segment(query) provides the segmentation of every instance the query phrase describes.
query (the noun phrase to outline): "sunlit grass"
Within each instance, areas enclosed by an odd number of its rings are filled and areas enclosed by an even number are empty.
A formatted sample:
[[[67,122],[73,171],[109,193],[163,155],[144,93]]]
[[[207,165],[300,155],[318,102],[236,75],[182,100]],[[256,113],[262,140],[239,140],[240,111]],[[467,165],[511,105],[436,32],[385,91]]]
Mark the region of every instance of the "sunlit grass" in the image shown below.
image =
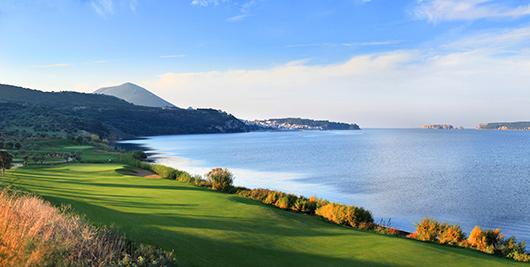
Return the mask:
[[[86,214],[91,221],[109,225],[114,223],[130,238],[170,250],[175,250],[176,257],[194,266],[293,266],[297,265],[314,266],[388,265],[445,266],[457,264],[461,266],[504,266],[522,264],[513,261],[499,258],[476,251],[439,245],[360,231],[328,223],[315,217],[281,210],[247,198],[211,191],[207,189],[166,179],[147,178],[125,175],[118,171],[128,166],[117,164],[65,164],[54,166],[31,166],[9,171],[3,182],[34,192],[55,203],[68,203],[78,211]]]

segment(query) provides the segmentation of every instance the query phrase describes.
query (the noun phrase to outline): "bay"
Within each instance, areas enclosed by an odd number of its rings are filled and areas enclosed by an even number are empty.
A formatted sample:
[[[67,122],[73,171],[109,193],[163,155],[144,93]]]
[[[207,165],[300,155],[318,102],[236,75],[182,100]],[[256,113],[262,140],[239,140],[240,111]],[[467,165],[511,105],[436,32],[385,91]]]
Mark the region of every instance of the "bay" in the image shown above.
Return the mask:
[[[236,175],[235,184],[252,188],[269,188],[306,196],[314,195],[336,202],[361,206],[372,211],[376,221],[391,219],[392,226],[402,230],[414,232],[414,223],[426,216],[451,223],[459,223],[467,234],[476,225],[486,228],[501,228],[504,236],[516,236],[518,240],[530,240],[530,132],[505,131],[448,130],[396,129],[364,129],[360,131],[324,131],[260,132],[229,134],[183,135],[146,137],[122,142],[146,146],[157,153],[155,157],[158,163],[203,175],[215,167],[229,168]]]

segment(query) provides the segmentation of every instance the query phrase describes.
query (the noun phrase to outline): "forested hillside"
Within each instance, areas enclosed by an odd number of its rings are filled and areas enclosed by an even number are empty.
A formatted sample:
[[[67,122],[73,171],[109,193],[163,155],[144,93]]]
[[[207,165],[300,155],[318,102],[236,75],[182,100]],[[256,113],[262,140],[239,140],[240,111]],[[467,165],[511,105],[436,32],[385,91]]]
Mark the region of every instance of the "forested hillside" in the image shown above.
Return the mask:
[[[210,109],[184,110],[180,109],[170,110],[152,107],[137,106],[112,96],[71,92],[45,92],[7,85],[0,85],[0,113],[2,117],[0,124],[0,131],[5,133],[25,131],[31,133],[35,132],[56,133],[76,133],[80,131],[85,131],[99,135],[103,137],[114,139],[129,136],[177,134],[241,132],[248,131],[248,127],[234,116],[218,110]]]

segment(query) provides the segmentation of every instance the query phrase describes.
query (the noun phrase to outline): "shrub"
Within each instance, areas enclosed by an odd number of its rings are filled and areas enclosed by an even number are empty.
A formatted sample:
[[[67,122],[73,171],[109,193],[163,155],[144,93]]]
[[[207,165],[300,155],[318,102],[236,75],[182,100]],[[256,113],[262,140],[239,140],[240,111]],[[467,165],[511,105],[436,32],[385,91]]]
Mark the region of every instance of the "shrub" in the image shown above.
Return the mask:
[[[206,174],[207,180],[209,182],[210,182],[213,190],[224,191],[228,191],[233,188],[233,182],[234,178],[232,173],[227,169],[217,168],[213,168],[210,172]]]
[[[467,240],[469,244],[473,247],[477,248],[477,249],[490,254],[493,254],[497,248],[501,247],[501,244],[503,244],[503,237],[499,229],[493,229],[495,230],[488,229],[483,231],[480,226],[476,226],[471,232],[469,237]]]
[[[269,191],[266,196],[264,200],[262,201],[266,204],[272,205],[276,203],[278,199],[278,192],[276,191]]]
[[[319,215],[329,220],[338,224],[347,225],[354,227],[366,229],[371,229],[373,226],[373,218],[371,213],[363,208],[359,208],[352,205],[348,206],[342,204],[332,203],[328,203],[316,209],[315,214]]]
[[[173,169],[173,168],[162,165],[156,164],[152,164],[151,166],[151,170],[159,175],[163,178],[170,179],[176,179],[177,175],[177,170]]]
[[[192,182],[193,178],[192,177],[189,173],[182,171],[177,175],[179,176],[175,179],[182,182],[188,183]]]
[[[433,219],[426,217],[419,224],[415,222],[414,224],[416,227],[417,239],[423,241],[429,241],[433,242],[437,240],[437,237],[440,230],[440,224],[435,220],[437,219]]]
[[[450,225],[444,222],[439,227],[438,239],[441,244],[449,244],[454,245],[459,244],[463,240],[465,239],[465,235],[459,225],[455,224],[456,225]]]
[[[299,197],[291,207],[292,210],[299,212],[303,212],[307,213],[308,211],[308,207],[309,201],[310,200],[305,197],[301,196],[302,197]]]
[[[500,248],[499,248],[502,255],[507,256],[516,252],[520,252],[524,253],[525,249],[526,242],[518,243],[516,242],[516,238],[512,236],[512,237],[502,241],[501,244]]]
[[[418,239],[418,235],[419,236],[417,232],[416,232],[409,234],[405,237],[412,239]]]

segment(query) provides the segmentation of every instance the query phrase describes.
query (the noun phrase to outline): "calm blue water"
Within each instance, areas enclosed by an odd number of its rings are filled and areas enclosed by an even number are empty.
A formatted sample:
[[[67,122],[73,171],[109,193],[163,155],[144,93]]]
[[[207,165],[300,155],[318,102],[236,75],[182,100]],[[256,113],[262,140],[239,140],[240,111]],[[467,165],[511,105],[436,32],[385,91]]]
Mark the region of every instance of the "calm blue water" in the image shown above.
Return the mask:
[[[488,228],[501,228],[505,236],[515,235],[520,240],[530,241],[530,132],[508,131],[391,129],[368,129],[359,131],[262,132],[230,134],[161,136],[127,142],[145,145],[155,150],[160,163],[186,170],[198,174],[204,174],[214,167],[226,167],[233,171],[236,177],[235,184],[255,188],[270,188],[307,196],[316,195],[332,201],[362,206],[372,211],[377,220],[391,218],[393,227],[414,232],[413,223],[427,216],[452,223],[459,223],[467,234],[476,225]]]

